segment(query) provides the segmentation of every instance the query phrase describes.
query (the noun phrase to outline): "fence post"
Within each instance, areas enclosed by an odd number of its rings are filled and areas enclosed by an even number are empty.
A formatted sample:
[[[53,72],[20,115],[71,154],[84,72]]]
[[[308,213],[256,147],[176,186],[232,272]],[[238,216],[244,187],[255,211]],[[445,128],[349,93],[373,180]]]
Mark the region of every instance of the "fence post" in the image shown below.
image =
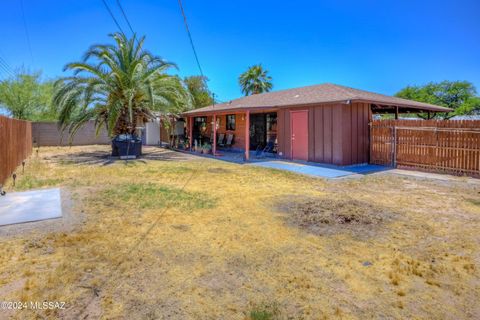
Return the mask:
[[[369,122],[368,125],[369,130],[368,139],[369,154],[368,155],[368,163],[371,163],[373,156],[373,145],[372,141],[373,127],[372,122]]]
[[[434,162],[433,162],[435,166],[438,166],[440,161],[439,150],[439,146],[438,131],[438,127],[435,127],[435,149]]]
[[[397,148],[397,128],[394,124],[393,129],[393,140],[392,149],[393,147],[392,154],[392,163],[394,168],[396,168],[396,164]]]

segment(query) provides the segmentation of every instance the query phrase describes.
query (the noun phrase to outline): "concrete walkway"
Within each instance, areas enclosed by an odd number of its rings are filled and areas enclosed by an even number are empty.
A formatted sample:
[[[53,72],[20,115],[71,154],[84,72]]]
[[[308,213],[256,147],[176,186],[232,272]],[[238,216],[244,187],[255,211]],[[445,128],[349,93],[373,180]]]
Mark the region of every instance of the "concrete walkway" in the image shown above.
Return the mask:
[[[177,150],[181,152],[201,157],[205,157],[227,162],[245,165],[255,166],[280,170],[288,171],[310,176],[324,178],[337,178],[355,175],[363,175],[392,169],[384,166],[367,164],[346,166],[339,166],[312,162],[300,161],[291,161],[278,159],[272,154],[264,154],[261,156],[257,156],[255,151],[250,151],[250,161],[244,161],[244,153],[239,151],[236,152],[232,151],[219,150],[217,157],[210,154],[201,154],[192,152]]]
[[[341,167],[337,166],[311,163],[307,162],[301,163],[286,161],[275,160],[273,161],[266,161],[253,163],[249,165],[288,171],[315,177],[326,178],[337,178],[354,175],[370,174],[371,173],[387,170],[387,167],[376,165],[357,165]]]
[[[7,193],[5,196],[0,196],[0,226],[43,220],[62,217],[62,213],[60,189],[55,188],[53,189],[47,189],[22,192]]]

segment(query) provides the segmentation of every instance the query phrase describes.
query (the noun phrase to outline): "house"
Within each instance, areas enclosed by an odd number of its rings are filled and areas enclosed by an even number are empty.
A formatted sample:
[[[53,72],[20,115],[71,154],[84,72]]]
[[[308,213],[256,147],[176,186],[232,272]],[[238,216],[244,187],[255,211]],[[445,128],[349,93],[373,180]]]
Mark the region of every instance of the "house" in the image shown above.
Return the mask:
[[[187,121],[187,130],[190,141],[200,143],[208,141],[212,138],[215,142],[221,134],[234,134],[233,148],[243,150],[245,154],[245,160],[249,159],[249,150],[260,149],[270,141],[275,141],[275,152],[281,158],[345,165],[369,162],[369,123],[375,113],[392,113],[398,118],[399,113],[440,112],[452,111],[444,107],[403,99],[327,83],[323,84],[248,96],[227,102],[189,111],[182,114]],[[216,154],[217,144],[212,142],[212,151]]]

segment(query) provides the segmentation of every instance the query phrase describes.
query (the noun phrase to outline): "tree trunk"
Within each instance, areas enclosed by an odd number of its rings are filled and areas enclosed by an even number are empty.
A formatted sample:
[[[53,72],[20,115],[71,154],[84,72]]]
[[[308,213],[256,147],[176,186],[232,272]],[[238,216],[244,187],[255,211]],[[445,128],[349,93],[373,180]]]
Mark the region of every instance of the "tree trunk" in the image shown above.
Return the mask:
[[[113,131],[114,131],[115,136],[119,135],[120,134],[130,134],[134,135],[135,134],[136,126],[136,117],[134,114],[133,121],[130,121],[129,116],[126,112],[122,112],[122,114],[117,121],[117,122]]]

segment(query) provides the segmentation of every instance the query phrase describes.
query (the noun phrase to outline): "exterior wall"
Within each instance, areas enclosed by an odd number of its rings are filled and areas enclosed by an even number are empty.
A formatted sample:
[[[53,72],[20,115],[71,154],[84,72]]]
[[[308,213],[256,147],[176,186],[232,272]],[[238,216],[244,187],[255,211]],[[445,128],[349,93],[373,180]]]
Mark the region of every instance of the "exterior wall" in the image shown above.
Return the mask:
[[[229,113],[231,114],[235,114],[235,119],[236,123],[235,130],[226,130],[226,114],[216,115],[220,122],[219,126],[217,130],[217,138],[220,133],[226,134],[230,133],[234,134],[234,142],[231,148],[240,149],[244,150],[245,146],[245,129],[246,131],[245,124],[246,124],[245,117],[245,113]],[[213,121],[213,116],[207,116],[207,129],[205,135],[210,137],[213,129],[212,125]]]
[[[164,121],[160,121],[160,139],[161,143],[166,143],[166,144],[170,143],[170,135],[163,122]]]
[[[168,118],[164,116],[159,119],[159,123],[160,139],[161,143],[169,144],[170,142],[171,134],[175,134],[176,124],[177,126],[177,120],[174,118],[170,117],[170,124],[168,124]]]
[[[278,147],[279,155],[287,159],[291,159],[291,149],[290,110],[308,110],[309,114],[309,139],[308,143],[309,147],[309,161],[335,164],[340,165],[345,165],[368,162],[369,147],[368,142],[368,123],[371,116],[370,105],[366,103],[354,103],[350,105],[344,104],[334,104],[322,105],[300,108],[280,109],[277,114],[278,128]]]
[[[149,145],[159,145],[160,143],[160,121],[157,119],[145,123],[146,139],[146,144]]]
[[[352,103],[351,107],[344,108],[343,113],[343,151],[343,164],[348,164],[367,163],[369,160],[369,127],[368,125],[371,120],[371,111],[370,104],[366,103]]]
[[[97,138],[94,121],[90,121],[79,129],[71,142],[68,131],[62,132],[59,130],[56,122],[32,122],[32,140],[35,146],[55,146],[78,145],[107,144],[112,143],[106,131],[103,127]]]

